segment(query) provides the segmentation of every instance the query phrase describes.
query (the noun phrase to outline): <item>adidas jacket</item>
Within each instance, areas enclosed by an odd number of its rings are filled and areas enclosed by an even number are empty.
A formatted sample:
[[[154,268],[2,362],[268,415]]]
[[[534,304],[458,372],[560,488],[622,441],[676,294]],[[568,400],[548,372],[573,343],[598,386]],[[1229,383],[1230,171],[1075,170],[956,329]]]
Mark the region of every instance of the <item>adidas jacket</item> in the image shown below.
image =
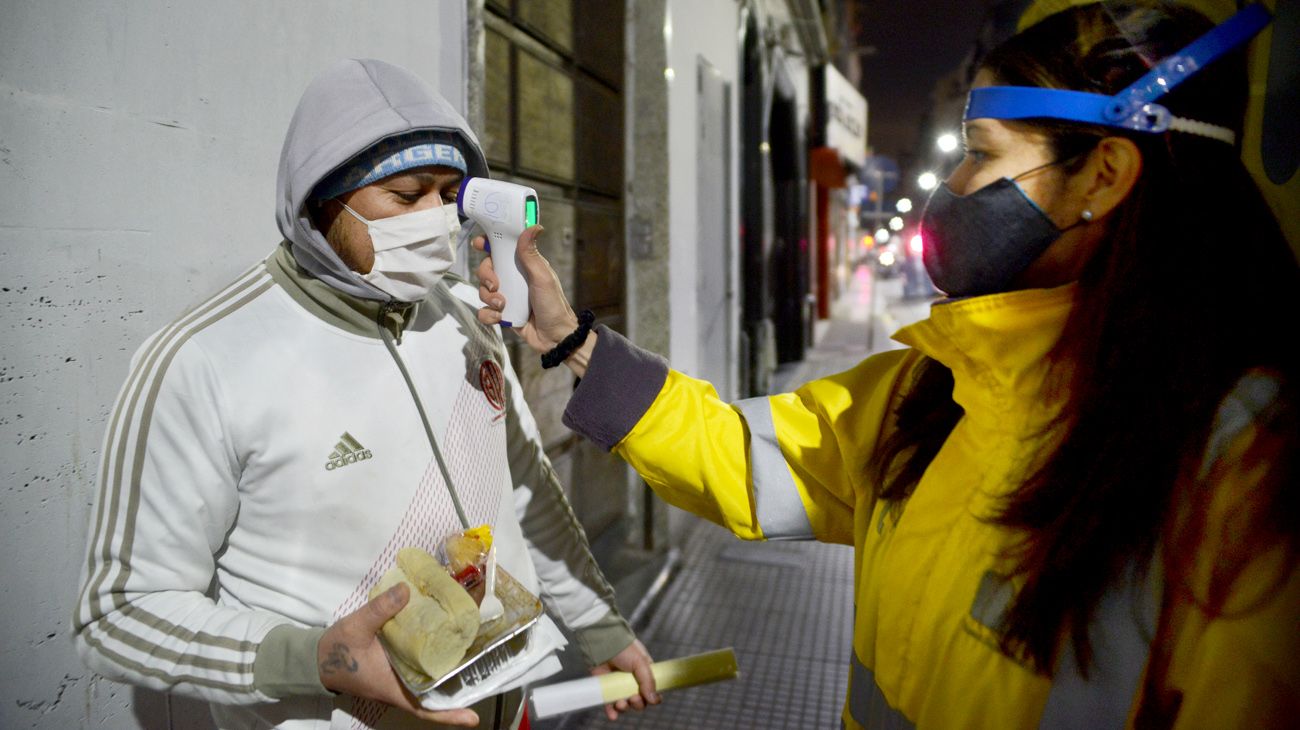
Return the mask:
[[[73,624],[78,651],[90,668],[109,678],[208,700],[219,728],[396,728],[415,722],[408,714],[324,691],[316,668],[316,645],[323,628],[360,607],[398,549],[412,544],[431,549],[440,537],[461,528],[449,490],[453,485],[470,524],[493,524],[500,565],[543,599],[548,611],[573,632],[589,663],[603,663],[633,641],[549,463],[498,331],[477,323],[475,289],[449,276],[423,303],[395,308],[338,259],[301,209],[317,180],[377,140],[413,129],[433,129],[459,136],[472,174],[487,174],[473,133],[449,106],[409,73],[376,61],[343,61],[310,85],[291,124],[281,163],[279,224],[287,243],[236,281],[151,337],[137,352],[108,424],[81,588]],[[519,692],[477,708],[486,728],[517,722]],[[446,484],[429,440],[438,443],[453,484]]]
[[[434,547],[438,538],[461,527],[406,380],[378,335],[378,325],[358,309],[345,319],[325,307],[344,298],[297,269],[286,247],[156,335],[137,352],[109,424],[90,548],[75,624],[78,648],[86,662],[103,676],[211,700],[220,727],[328,727],[330,715],[363,716],[376,708],[324,692],[316,675],[316,642],[323,628],[360,607],[401,546]],[[548,609],[578,635],[590,662],[603,662],[632,641],[550,466],[498,333],[477,323],[473,307],[442,286],[410,313],[395,349],[408,370],[470,523],[492,523],[502,566],[544,600]],[[477,291],[458,282],[459,294],[477,298]],[[409,717],[394,710],[390,723]]]

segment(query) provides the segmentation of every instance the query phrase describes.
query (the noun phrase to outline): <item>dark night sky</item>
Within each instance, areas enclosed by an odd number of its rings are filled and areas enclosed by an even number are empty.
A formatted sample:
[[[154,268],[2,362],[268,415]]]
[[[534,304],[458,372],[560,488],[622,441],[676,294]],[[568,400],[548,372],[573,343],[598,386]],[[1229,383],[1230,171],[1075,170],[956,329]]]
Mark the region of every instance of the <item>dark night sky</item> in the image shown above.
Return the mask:
[[[936,81],[956,69],[972,48],[985,14],[986,3],[975,0],[863,0],[865,44],[876,47],[876,53],[863,57],[863,91],[869,102],[868,142],[878,154],[888,155],[900,161],[916,150],[917,138]]]

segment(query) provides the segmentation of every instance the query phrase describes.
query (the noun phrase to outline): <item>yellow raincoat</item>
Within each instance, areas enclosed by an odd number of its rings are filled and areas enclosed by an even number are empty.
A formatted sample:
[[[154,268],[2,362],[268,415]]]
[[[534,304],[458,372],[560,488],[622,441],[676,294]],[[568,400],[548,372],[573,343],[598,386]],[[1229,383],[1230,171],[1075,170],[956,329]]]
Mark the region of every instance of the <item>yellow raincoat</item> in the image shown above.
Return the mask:
[[[1043,429],[1063,403],[1043,396],[1048,352],[1058,339],[1076,297],[1074,286],[979,297],[934,305],[930,318],[894,335],[912,349],[882,353],[845,372],[809,383],[791,393],[724,404],[709,384],[671,371],[644,413],[614,447],[667,502],[716,522],[744,539],[812,539],[855,546],[856,612],[849,694],[843,714],[844,726],[945,728],[1130,727],[1161,602],[1159,570],[1107,596],[1098,607],[1094,638],[1098,664],[1085,682],[1071,664],[1049,679],[999,652],[995,629],[1014,592],[1010,566],[1000,555],[1013,541],[1012,533],[987,521],[1004,495],[1019,483],[1028,459],[1043,450]],[[1261,727],[1298,717],[1296,670],[1300,584],[1290,557],[1276,554],[1242,582],[1257,585],[1281,574],[1282,589],[1240,617],[1213,620],[1188,607],[1174,622],[1173,651],[1162,684],[1183,696],[1175,727]],[[965,412],[905,505],[878,503],[865,466],[889,425],[888,418],[922,353],[952,368],[955,400]],[[1215,471],[1216,489],[1228,494],[1248,490],[1262,471],[1233,459],[1220,459]],[[1266,378],[1253,381],[1261,393],[1233,401],[1255,416],[1277,384]],[[1249,419],[1228,431],[1231,457],[1254,438]]]

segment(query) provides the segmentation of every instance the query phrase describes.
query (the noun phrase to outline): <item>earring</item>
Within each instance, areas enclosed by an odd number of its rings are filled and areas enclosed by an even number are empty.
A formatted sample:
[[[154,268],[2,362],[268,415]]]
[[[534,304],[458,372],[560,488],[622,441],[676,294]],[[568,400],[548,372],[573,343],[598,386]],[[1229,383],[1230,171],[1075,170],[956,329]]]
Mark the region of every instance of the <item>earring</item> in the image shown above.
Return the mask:
[[[1093,218],[1093,213],[1090,209],[1086,209],[1082,211],[1081,216],[1082,220],[1086,222],[1090,222]]]

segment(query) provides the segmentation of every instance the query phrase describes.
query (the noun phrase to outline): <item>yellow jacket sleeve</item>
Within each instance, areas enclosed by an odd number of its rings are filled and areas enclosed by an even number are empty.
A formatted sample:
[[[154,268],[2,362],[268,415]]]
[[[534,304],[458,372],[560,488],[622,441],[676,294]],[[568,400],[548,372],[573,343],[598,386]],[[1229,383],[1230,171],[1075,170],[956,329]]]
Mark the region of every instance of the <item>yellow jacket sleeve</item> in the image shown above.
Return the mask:
[[[616,349],[633,347],[624,340],[617,342],[603,330],[587,374],[566,411],[566,422],[577,430],[613,436],[609,419],[633,420],[625,433],[610,444],[614,452],[631,464],[665,501],[724,526],[742,539],[782,539],[815,538],[826,542],[853,543],[855,511],[869,514],[875,489],[867,482],[866,467],[890,410],[900,380],[919,356],[905,349],[870,357],[851,370],[806,384],[795,392],[728,404],[720,399],[711,384],[667,369],[651,374],[641,372]],[[606,402],[604,413],[591,400],[610,370],[618,371],[623,394],[641,392],[638,379],[661,378],[659,389],[634,420],[616,412],[627,404]],[[802,520],[808,535],[790,527]],[[594,390],[583,393],[591,380]]]

